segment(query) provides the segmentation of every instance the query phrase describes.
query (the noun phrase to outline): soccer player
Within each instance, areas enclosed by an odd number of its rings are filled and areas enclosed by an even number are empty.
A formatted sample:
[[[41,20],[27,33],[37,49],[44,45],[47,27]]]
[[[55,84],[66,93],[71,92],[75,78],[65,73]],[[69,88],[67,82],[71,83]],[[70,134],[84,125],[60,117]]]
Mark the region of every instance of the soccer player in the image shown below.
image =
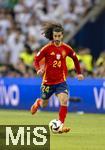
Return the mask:
[[[61,24],[53,23],[46,23],[43,28],[45,37],[51,41],[40,50],[35,58],[34,65],[38,75],[44,76],[43,77],[43,79],[41,87],[41,98],[37,98],[31,108],[31,113],[34,114],[36,113],[39,107],[41,107],[43,108],[47,106],[49,98],[55,93],[55,94],[58,98],[60,102],[59,119],[62,123],[59,133],[69,132],[70,128],[65,127],[64,124],[65,119],[67,114],[67,106],[69,98],[68,95],[68,88],[66,82],[67,69],[66,64],[66,56],[68,56],[72,58],[74,62],[75,67],[77,72],[77,76],[78,80],[82,80],[84,77],[81,73],[81,71],[78,59],[77,58],[76,54],[70,46],[66,44],[61,40],[63,40],[64,30]],[[45,59],[45,67],[43,68],[41,68],[39,63],[44,57]]]

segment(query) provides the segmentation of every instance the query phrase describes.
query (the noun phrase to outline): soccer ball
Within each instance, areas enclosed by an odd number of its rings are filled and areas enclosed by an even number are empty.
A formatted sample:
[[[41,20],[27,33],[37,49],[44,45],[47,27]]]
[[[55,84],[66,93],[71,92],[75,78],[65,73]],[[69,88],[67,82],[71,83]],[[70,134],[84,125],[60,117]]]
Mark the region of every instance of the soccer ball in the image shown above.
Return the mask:
[[[50,121],[49,126],[50,130],[54,133],[58,133],[60,128],[61,128],[62,124],[62,122],[61,121],[57,119],[54,119]]]

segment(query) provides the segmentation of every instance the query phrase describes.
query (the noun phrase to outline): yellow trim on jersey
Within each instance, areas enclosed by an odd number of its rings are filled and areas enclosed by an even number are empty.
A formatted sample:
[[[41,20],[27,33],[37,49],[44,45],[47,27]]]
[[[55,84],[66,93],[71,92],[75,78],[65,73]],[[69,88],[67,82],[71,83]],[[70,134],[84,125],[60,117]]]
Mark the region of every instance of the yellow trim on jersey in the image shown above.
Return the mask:
[[[44,83],[46,75],[46,70],[43,76],[43,80],[42,83]]]
[[[72,47],[65,43],[63,43],[64,45],[73,50]]]
[[[64,81],[66,81],[66,77],[64,72],[63,70],[63,75]]]
[[[43,50],[50,45],[52,44],[49,43],[47,44],[46,45],[42,47],[40,51],[44,51]]]

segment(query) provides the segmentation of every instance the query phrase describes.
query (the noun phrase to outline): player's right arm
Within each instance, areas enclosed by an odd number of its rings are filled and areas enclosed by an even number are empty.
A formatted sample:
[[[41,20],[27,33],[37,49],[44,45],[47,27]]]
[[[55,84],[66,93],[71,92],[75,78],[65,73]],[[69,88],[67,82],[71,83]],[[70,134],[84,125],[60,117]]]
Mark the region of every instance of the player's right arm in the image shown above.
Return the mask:
[[[39,62],[45,57],[46,57],[48,46],[44,46],[37,54],[34,58],[34,66],[36,70],[38,75],[42,75],[44,73],[44,69],[42,68],[40,68]]]

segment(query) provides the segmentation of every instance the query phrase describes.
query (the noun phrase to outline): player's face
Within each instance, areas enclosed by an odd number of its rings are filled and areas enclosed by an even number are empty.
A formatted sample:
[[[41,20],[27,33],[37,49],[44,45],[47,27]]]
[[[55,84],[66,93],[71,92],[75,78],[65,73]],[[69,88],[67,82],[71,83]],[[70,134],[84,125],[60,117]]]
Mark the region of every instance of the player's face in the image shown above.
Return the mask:
[[[61,32],[53,32],[53,39],[56,44],[58,44],[62,41],[63,37],[63,33]]]

